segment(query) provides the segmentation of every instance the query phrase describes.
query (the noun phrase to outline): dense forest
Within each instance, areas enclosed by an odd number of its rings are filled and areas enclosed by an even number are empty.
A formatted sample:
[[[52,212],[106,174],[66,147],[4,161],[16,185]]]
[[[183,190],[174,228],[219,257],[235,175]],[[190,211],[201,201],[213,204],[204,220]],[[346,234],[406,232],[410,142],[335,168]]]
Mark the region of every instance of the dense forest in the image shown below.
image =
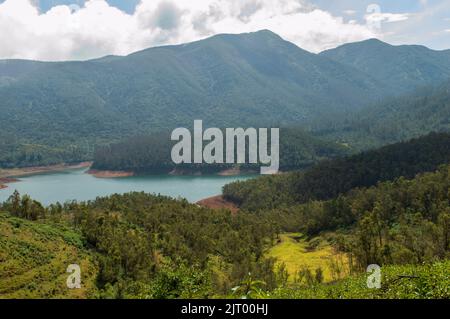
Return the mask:
[[[253,33],[236,35],[220,35],[185,45],[152,48],[123,57],[108,57],[88,61],[51,63],[32,61],[12,60],[0,61],[0,140],[13,136],[6,145],[0,145],[0,165],[9,167],[48,164],[92,158],[94,145],[101,145],[132,136],[148,134],[178,127],[188,127],[196,119],[203,119],[209,126],[226,127],[285,125],[309,121],[309,117],[320,117],[341,110],[360,106],[363,101],[372,100],[393,92],[358,70],[305,51],[267,30]],[[71,154],[74,147],[78,153]]]
[[[367,187],[375,185],[381,181],[391,180],[403,176],[411,179],[418,173],[432,171],[438,168],[442,164],[450,163],[450,134],[444,133],[432,133],[426,136],[405,142],[389,145],[378,149],[365,152],[347,157],[324,161],[304,171],[263,177],[247,181],[240,181],[226,185],[223,190],[223,194],[227,200],[231,201],[246,209],[253,210],[265,208],[274,208],[306,202],[317,199],[330,199],[345,193],[356,187]]]
[[[4,132],[0,127],[0,168],[17,168],[35,166],[43,166],[64,163],[75,163],[92,160],[94,147],[98,143],[105,143],[105,141],[86,140],[82,141],[78,140],[70,141],[49,143],[48,141],[43,144],[36,140],[19,138],[7,132]]]
[[[437,172],[418,175],[415,179],[401,178],[366,189],[356,189],[346,195],[327,201],[311,201],[305,204],[279,209],[254,212],[241,211],[234,215],[226,210],[211,210],[179,200],[141,193],[117,195],[82,203],[72,202],[45,207],[27,196],[20,196],[17,192],[0,207],[0,260],[0,297],[25,297],[54,298],[60,296],[75,298],[214,298],[218,297],[277,298],[450,298],[450,292],[445,279],[448,274],[448,260],[450,252],[450,212],[449,208],[450,166],[444,165]],[[323,282],[322,270],[300,269],[294,281],[288,281],[289,275],[283,265],[265,255],[266,250],[276,244],[279,233],[293,231],[308,234],[310,249],[315,250],[315,238],[319,235],[348,257],[346,263],[333,265],[336,275],[348,268],[350,275],[344,279],[337,279],[331,286]],[[84,267],[83,278],[84,288],[76,294],[63,288],[65,266],[76,261]],[[377,263],[385,269],[382,289],[376,291],[364,289],[364,277],[361,273],[367,265]],[[407,285],[396,282],[403,278],[410,281]]]
[[[169,132],[129,138],[121,142],[106,146],[98,147],[95,151],[93,169],[105,170],[130,171],[142,174],[161,173],[168,173],[174,170],[187,173],[194,173],[199,171],[205,173],[215,173],[238,166],[231,164],[174,164],[171,157],[172,146],[176,143],[170,140]],[[298,128],[281,128],[280,133],[280,169],[284,171],[305,168],[321,160],[342,156],[349,153],[348,147],[330,142],[325,142],[312,136]],[[260,165],[254,164],[240,164],[239,167],[244,171],[258,171]],[[245,156],[248,158],[248,148]],[[225,154],[225,140],[223,153]],[[209,142],[204,142],[205,146]]]
[[[367,74],[379,81],[384,83],[396,92],[404,93],[418,88],[424,86],[435,85],[447,80],[450,78],[450,70],[449,66],[450,58],[450,51],[446,50],[436,51],[420,45],[392,45],[376,39],[347,44],[328,50],[321,52],[320,55],[347,66],[355,68]]]
[[[1,215],[1,248],[0,255],[5,263],[1,263],[0,282],[0,296],[14,293],[6,284],[15,285],[9,278],[14,275],[18,281],[31,266],[40,267],[45,260],[39,260],[41,254],[49,255],[50,260],[63,256],[53,256],[43,247],[34,243],[21,247],[25,239],[14,241],[16,231],[21,232],[24,223],[9,216],[33,221],[33,226],[38,233],[55,228],[51,235],[83,250],[78,255],[95,258],[92,268],[99,268],[95,280],[95,294],[87,297],[114,298],[203,298],[226,294],[251,272],[254,277],[266,281],[271,288],[277,284],[273,267],[274,261],[263,257],[264,248],[274,239],[276,232],[275,226],[262,219],[255,219],[249,214],[232,215],[229,211],[216,211],[202,208],[184,201],[140,193],[133,193],[102,198],[91,202],[58,204],[45,208],[28,197],[15,193],[0,209],[10,213]],[[21,259],[16,258],[15,254],[23,254],[25,258],[32,259],[24,269],[20,268]],[[39,291],[27,286],[29,292],[41,297],[55,297],[51,295],[41,296]],[[73,235],[57,230],[71,227]]]
[[[448,112],[441,108],[438,95],[428,101],[427,95],[435,93],[420,91],[409,97],[419,87],[440,85],[450,77],[450,55],[448,51],[436,51],[416,46],[394,46],[375,40],[371,40],[349,44],[318,54],[309,53],[269,31],[236,35],[221,35],[184,45],[153,48],[122,57],[113,56],[87,61],[50,63],[33,61],[11,60],[0,61],[0,167],[16,167],[92,160],[95,147],[117,142],[131,136],[146,135],[177,127],[188,127],[196,119],[203,119],[208,126],[223,127],[282,127],[296,125],[312,132],[315,137],[325,136],[359,150],[394,142],[448,127]],[[385,113],[380,120],[377,111],[370,111],[377,102],[387,105],[387,110],[404,104],[403,111]],[[418,106],[418,112],[406,113],[411,103]],[[395,100],[390,97],[404,95]]]
[[[409,94],[399,97],[385,99],[378,103],[368,105],[361,110],[333,120],[322,119],[313,129],[315,136],[350,145],[355,150],[363,150],[422,136],[431,132],[450,132],[450,82],[446,81],[441,85],[417,89],[413,94]]]
[[[325,201],[312,200],[304,204],[269,210],[263,210],[255,212],[259,216],[277,216],[280,228],[286,231],[294,231],[304,233],[311,237],[316,236],[321,233],[332,232],[329,237],[341,250],[350,254],[356,267],[362,269],[371,264],[417,264],[438,259],[449,258],[450,242],[450,204],[449,200],[450,180],[449,165],[443,165],[437,172],[420,174],[413,179],[407,179],[403,177],[367,188],[357,188],[344,195]]]

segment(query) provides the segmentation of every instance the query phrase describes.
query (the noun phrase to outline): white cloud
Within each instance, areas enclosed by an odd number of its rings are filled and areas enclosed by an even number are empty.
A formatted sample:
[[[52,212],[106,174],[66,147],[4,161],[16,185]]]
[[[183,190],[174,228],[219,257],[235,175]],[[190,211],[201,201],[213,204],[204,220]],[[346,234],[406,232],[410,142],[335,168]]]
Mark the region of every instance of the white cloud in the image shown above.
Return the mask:
[[[410,14],[406,13],[383,13],[379,12],[381,13],[377,13],[367,14],[365,17],[366,21],[371,22],[387,22],[387,23],[404,21],[408,19],[409,19]]]
[[[347,15],[355,15],[357,12],[354,10],[344,10],[343,12]]]
[[[269,29],[305,49],[316,52],[348,42],[357,41],[378,36],[375,32],[365,25],[359,24],[355,21],[345,22],[343,18],[334,16],[327,12],[316,8],[304,0],[206,0],[186,1],[164,0],[142,0],[133,14],[128,14],[110,5],[104,0],[90,0],[79,10],[63,5],[56,6],[44,13],[38,10],[31,0],[7,0],[0,5],[0,58],[19,58],[45,60],[65,60],[93,58],[111,54],[123,55],[155,45],[184,43],[220,33],[238,33]],[[383,14],[382,21],[401,21],[398,15]]]

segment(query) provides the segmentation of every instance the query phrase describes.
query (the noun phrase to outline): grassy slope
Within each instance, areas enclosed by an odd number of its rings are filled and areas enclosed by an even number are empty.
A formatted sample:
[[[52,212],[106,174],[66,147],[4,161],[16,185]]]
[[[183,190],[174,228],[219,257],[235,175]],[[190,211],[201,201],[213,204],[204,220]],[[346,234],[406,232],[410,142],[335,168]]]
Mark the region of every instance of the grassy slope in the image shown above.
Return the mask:
[[[322,268],[324,276],[324,281],[327,282],[334,280],[330,267],[330,262],[333,261],[344,265],[346,264],[346,260],[345,256],[337,254],[333,248],[324,241],[320,241],[319,245],[314,248],[309,248],[310,244],[301,234],[295,233],[280,234],[280,242],[270,249],[267,254],[267,257],[272,257],[277,259],[279,263],[284,263],[289,274],[289,282],[293,281],[297,272],[303,268],[307,268],[314,273],[318,267]]]
[[[59,226],[51,226],[12,217],[5,213],[0,213],[0,298],[82,298],[87,298],[95,294],[95,278],[97,271],[93,256],[84,249],[81,235],[69,229]],[[69,275],[66,270],[70,264],[77,264],[81,266],[82,284],[82,289],[67,289],[66,282]]]
[[[450,260],[418,266],[406,265],[385,266],[381,268],[382,279],[381,280],[381,289],[371,289],[367,288],[367,284],[368,274],[363,274],[347,278],[332,284],[322,284],[311,287],[297,288],[283,288],[279,289],[270,295],[271,298],[294,299],[399,299],[450,299]]]

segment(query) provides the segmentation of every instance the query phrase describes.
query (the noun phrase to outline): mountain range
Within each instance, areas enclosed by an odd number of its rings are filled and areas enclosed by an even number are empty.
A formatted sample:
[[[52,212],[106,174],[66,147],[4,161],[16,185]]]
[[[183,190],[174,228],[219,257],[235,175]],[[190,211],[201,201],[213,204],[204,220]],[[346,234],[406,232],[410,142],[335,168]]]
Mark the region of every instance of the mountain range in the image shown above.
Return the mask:
[[[450,78],[450,51],[435,51],[419,46],[393,46],[375,39],[349,44],[316,55],[306,51],[267,30],[257,32],[237,35],[223,34],[188,44],[150,48],[127,56],[109,56],[89,61],[45,62],[14,60],[0,60],[0,133],[4,143],[25,145],[30,144],[66,148],[68,144],[108,142],[132,135],[148,133],[183,126],[191,126],[194,119],[202,119],[208,126],[279,126],[298,125],[307,127],[311,123],[361,111],[365,106],[374,104],[386,98],[410,93],[422,86],[435,86]]]
[[[388,44],[376,39],[372,39],[365,41],[356,43],[346,44],[334,49],[323,52],[319,54],[347,66],[353,67],[386,85],[398,93],[405,93],[409,92],[413,89],[437,84],[450,78],[450,50],[440,51],[431,50],[424,46],[416,45],[405,45],[395,46]]]

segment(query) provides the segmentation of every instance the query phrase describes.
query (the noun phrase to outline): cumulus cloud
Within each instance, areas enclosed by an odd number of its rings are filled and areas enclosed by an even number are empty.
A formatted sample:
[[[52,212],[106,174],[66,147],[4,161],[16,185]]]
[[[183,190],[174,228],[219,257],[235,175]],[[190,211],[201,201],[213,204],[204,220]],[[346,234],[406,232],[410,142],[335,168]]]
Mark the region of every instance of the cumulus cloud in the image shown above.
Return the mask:
[[[350,10],[346,10],[342,11],[347,15],[351,15],[349,16],[354,15],[357,13],[355,10],[354,10],[348,9]]]
[[[374,22],[397,22],[406,20],[409,18],[409,14],[405,13],[371,13],[373,14],[369,14],[365,17],[367,21]]]
[[[261,29],[269,29],[286,39],[309,51],[318,52],[345,43],[380,36],[367,25],[355,21],[347,22],[341,17],[334,16],[328,12],[315,7],[305,0],[205,0],[187,1],[165,0],[141,0],[133,14],[129,14],[109,5],[105,0],[88,0],[82,7],[59,5],[41,13],[32,0],[6,0],[0,7],[0,58],[18,58],[44,60],[66,60],[94,58],[110,54],[125,55],[151,46],[182,43],[196,40],[219,33],[237,33],[257,31]],[[384,14],[382,17],[368,16],[367,20],[376,19],[383,21],[400,21],[402,17]]]

